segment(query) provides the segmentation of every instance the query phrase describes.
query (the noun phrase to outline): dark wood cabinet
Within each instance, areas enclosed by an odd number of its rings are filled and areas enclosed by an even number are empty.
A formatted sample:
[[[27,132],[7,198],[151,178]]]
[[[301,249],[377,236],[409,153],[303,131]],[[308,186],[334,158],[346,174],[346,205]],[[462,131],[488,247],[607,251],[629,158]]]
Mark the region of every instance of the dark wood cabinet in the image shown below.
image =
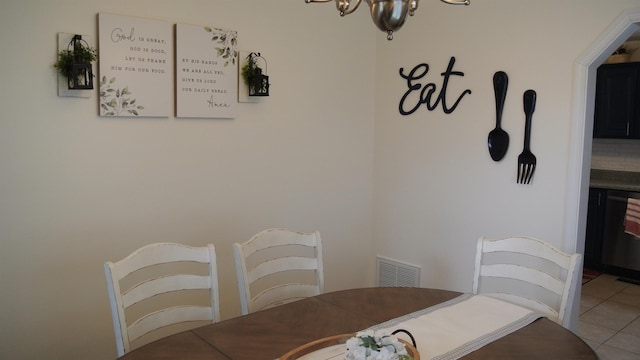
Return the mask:
[[[607,191],[605,189],[593,188],[589,188],[589,194],[587,220],[584,257],[584,267],[594,270],[601,270],[602,266],[602,246],[604,234],[605,212]]]
[[[594,126],[594,138],[603,138],[636,139],[640,138],[640,62],[631,62],[633,63],[605,64],[600,66],[597,73],[596,94]]]

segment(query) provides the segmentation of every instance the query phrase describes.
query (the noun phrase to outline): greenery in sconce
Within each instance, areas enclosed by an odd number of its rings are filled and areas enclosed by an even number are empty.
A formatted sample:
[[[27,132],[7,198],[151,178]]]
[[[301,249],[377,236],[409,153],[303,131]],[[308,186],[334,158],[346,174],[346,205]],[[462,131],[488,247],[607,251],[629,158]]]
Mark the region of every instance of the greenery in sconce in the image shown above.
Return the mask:
[[[252,88],[259,88],[261,85],[260,79],[258,75],[262,75],[262,69],[256,65],[256,56],[248,56],[246,62],[241,69],[241,75],[246,85]]]
[[[73,50],[62,50],[58,53],[58,57],[57,61],[53,65],[58,71],[62,75],[67,78],[71,78],[73,65],[76,61],[76,57],[81,63],[89,64],[97,60],[97,53],[96,49],[91,47],[80,46]]]

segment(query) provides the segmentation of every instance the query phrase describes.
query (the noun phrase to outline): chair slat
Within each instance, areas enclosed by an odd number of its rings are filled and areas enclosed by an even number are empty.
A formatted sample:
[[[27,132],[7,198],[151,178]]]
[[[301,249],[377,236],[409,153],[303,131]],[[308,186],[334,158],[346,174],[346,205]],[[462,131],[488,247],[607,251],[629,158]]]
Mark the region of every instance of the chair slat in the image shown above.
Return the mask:
[[[255,310],[265,309],[320,294],[317,286],[308,284],[297,284],[287,284],[270,288],[262,291],[252,299],[251,308]]]
[[[284,258],[274,259],[261,263],[252,269],[248,271],[249,282],[254,282],[266,276],[280,272],[298,270],[316,270],[318,267],[317,259],[313,258],[297,257],[282,257]]]
[[[196,248],[180,244],[168,243],[159,243],[143,247],[135,251],[128,256],[116,263],[120,280],[138,270],[151,266],[160,264],[176,262],[188,262],[209,263],[209,256],[206,252],[202,252],[202,248]]]
[[[483,253],[498,252],[508,252],[519,253],[545,259],[553,262],[559,266],[565,268],[569,266],[571,257],[547,243],[537,239],[521,237],[514,237],[510,238],[486,241],[483,245]]]
[[[562,295],[564,290],[565,284],[563,280],[554,277],[544,272],[523,266],[511,264],[496,264],[492,265],[483,265],[481,269],[481,276],[490,277],[496,277],[515,280],[532,283],[553,292],[558,295]]]
[[[129,341],[133,342],[145,335],[157,329],[172,325],[198,321],[213,321],[213,315],[211,307],[195,306],[177,306],[164,309],[145,315],[130,325],[128,331]]]
[[[168,276],[150,279],[138,284],[124,292],[122,297],[124,308],[129,307],[143,300],[162,294],[177,291],[186,290],[209,289],[211,284],[209,276],[203,276],[187,274]]]
[[[310,247],[316,247],[317,243],[317,233],[306,233],[282,229],[268,229],[257,234],[248,241],[243,244],[244,257],[249,257],[258,251],[262,251],[269,248],[274,247],[292,245],[298,245]]]

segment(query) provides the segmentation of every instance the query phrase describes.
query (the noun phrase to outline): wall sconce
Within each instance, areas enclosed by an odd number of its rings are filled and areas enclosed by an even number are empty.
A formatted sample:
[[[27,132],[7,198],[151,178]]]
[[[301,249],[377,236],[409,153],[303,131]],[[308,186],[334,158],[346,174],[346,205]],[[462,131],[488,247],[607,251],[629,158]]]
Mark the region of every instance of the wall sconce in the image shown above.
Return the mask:
[[[63,76],[67,78],[68,86],[68,90],[82,90],[93,89],[93,83],[92,62],[96,60],[96,50],[90,47],[86,41],[82,39],[82,36],[75,34],[72,38],[68,45],[66,50],[63,50],[58,53],[58,60],[54,65]]]
[[[413,16],[418,6],[419,0],[365,0],[369,6],[372,19],[376,26],[381,30],[387,33],[387,40],[393,40],[393,31],[398,31],[405,21],[407,13],[411,16]],[[335,1],[338,10],[341,16],[344,16],[353,13],[358,7],[362,0],[305,0],[306,3],[317,2],[326,2]],[[445,3],[455,5],[469,5],[471,0],[440,0]]]
[[[263,60],[266,72],[267,64],[266,59],[259,53],[252,52],[246,57],[247,61],[241,70],[241,74],[245,82],[249,89],[249,96],[269,96],[269,76],[265,75],[262,68],[257,65],[258,59],[262,59]]]
[[[69,84],[69,89],[93,89],[93,80],[92,65],[90,60],[85,58],[87,57],[85,53],[89,47],[86,41],[82,40],[81,35],[75,35],[68,46],[73,46],[73,60],[71,77],[67,79]]]

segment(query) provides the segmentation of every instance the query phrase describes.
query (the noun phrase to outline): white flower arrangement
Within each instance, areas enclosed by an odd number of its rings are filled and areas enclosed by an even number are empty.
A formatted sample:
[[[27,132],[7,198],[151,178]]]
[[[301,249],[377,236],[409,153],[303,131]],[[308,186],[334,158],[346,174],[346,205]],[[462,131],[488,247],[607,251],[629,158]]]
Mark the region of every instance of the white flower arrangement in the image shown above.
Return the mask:
[[[359,332],[353,337],[346,341],[346,345],[347,349],[346,354],[346,360],[413,360],[407,351],[405,345],[396,338],[388,335],[378,336],[372,331]]]

